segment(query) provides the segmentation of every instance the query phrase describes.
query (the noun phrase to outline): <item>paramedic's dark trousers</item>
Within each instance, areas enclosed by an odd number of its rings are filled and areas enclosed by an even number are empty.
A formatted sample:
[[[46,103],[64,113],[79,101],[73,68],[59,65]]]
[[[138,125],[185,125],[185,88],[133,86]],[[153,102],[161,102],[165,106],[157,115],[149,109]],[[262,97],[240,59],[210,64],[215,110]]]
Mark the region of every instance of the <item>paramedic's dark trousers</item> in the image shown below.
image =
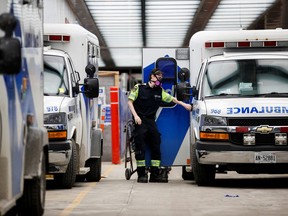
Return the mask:
[[[161,158],[160,146],[161,140],[160,134],[157,128],[157,126],[155,121],[156,120],[143,117],[142,119],[141,117],[142,122],[141,126],[136,124],[135,129],[134,139],[135,141],[135,154],[137,165],[137,171],[138,177],[140,176],[144,176],[145,174],[145,153],[147,145],[150,147],[151,153],[151,167],[156,167],[158,168],[160,166]]]

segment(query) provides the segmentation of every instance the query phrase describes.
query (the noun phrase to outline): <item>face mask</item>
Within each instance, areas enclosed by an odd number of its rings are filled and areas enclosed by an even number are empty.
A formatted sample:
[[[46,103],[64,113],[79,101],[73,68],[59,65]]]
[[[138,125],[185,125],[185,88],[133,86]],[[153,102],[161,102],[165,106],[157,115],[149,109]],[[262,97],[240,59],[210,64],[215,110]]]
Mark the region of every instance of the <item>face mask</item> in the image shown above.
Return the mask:
[[[158,87],[160,87],[162,83],[160,82],[162,81],[156,80],[155,82],[155,86]]]
[[[158,79],[157,76],[155,76],[157,80],[155,81],[151,81],[154,82],[156,87],[161,87],[162,85],[162,81],[161,83],[162,79]]]
[[[153,82],[155,85],[155,87],[161,87],[162,84],[160,80],[157,79],[156,81],[151,80],[150,82]]]

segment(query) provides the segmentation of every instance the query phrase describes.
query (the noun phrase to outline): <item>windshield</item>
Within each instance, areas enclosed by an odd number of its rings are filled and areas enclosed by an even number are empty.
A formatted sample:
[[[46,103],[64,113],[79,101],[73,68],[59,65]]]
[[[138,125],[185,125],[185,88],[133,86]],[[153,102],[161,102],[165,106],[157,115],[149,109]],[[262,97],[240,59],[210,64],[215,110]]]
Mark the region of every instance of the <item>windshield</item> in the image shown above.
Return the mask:
[[[44,58],[44,95],[69,95],[69,90],[68,77],[67,70],[65,64],[64,58],[59,56],[49,56],[45,55]]]
[[[288,61],[285,59],[252,59],[247,60],[233,60],[210,62],[203,78],[203,93],[205,97],[222,96],[237,96],[241,95],[245,96],[249,95],[250,96],[281,96],[285,95],[287,98],[288,88]]]

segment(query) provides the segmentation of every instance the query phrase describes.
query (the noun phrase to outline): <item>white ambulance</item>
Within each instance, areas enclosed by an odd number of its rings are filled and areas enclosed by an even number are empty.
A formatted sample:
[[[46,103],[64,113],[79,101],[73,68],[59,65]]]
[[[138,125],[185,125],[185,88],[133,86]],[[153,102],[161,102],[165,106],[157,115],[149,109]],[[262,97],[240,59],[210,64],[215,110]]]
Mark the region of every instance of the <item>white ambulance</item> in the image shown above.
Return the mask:
[[[288,40],[288,30],[277,29],[275,30],[250,30],[228,31],[205,31],[199,32],[192,36],[189,47],[190,51],[190,67],[192,88],[193,108],[190,127],[191,147],[190,149],[192,168],[197,185],[209,185],[214,181],[216,172],[235,171],[239,173],[288,173],[288,147],[287,143],[288,123]],[[187,89],[181,89],[178,93],[189,93]]]
[[[38,0],[24,1],[5,1],[1,1],[0,14],[0,88],[1,95],[0,110],[0,171],[1,175],[0,182],[0,215],[41,215],[44,213],[46,182],[45,174],[46,174],[48,147],[48,138],[46,129],[43,126],[43,51],[42,47],[43,43],[43,2]]]
[[[97,98],[99,93],[98,73],[99,43],[96,36],[79,25],[75,24],[44,24],[44,43],[45,47],[44,52],[44,125],[48,129],[49,141],[49,174],[53,174],[54,179],[62,188],[71,188],[73,185],[77,176],[79,180],[98,181],[101,179],[101,171],[103,148],[103,136],[99,124],[100,114],[99,114]]]

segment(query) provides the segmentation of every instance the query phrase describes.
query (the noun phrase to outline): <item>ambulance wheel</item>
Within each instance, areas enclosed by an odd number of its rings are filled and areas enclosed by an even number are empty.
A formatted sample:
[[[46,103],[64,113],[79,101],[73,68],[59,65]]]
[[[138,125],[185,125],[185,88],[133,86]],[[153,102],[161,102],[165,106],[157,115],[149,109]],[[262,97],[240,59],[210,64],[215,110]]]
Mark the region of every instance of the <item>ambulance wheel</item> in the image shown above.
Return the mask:
[[[72,188],[76,180],[77,166],[78,156],[77,152],[76,145],[75,141],[72,138],[72,154],[66,172],[63,174],[55,174],[54,177],[55,180],[57,185],[62,188],[68,189]]]
[[[214,182],[215,178],[215,171],[216,173],[215,166],[213,165],[204,165],[199,163],[197,158],[196,151],[196,145],[194,144],[192,144],[192,170],[194,174],[195,180],[198,186],[205,186],[210,185]]]
[[[126,180],[130,180],[132,173],[132,172],[130,168],[126,168],[125,173]]]
[[[45,154],[42,155],[41,168],[41,175],[36,178],[32,179],[25,179],[24,184],[24,192],[22,196],[17,204],[18,210],[18,215],[22,216],[27,215],[42,215],[44,212],[45,201],[46,187],[46,175],[45,177],[46,171]]]
[[[187,166],[182,166],[182,179],[185,180],[194,180],[194,176],[193,172],[187,172],[186,167]]]
[[[102,159],[101,157],[99,158],[95,158],[89,159],[86,163],[86,167],[90,167],[90,171],[86,174],[86,180],[89,182],[99,182],[101,178],[101,169]]]

